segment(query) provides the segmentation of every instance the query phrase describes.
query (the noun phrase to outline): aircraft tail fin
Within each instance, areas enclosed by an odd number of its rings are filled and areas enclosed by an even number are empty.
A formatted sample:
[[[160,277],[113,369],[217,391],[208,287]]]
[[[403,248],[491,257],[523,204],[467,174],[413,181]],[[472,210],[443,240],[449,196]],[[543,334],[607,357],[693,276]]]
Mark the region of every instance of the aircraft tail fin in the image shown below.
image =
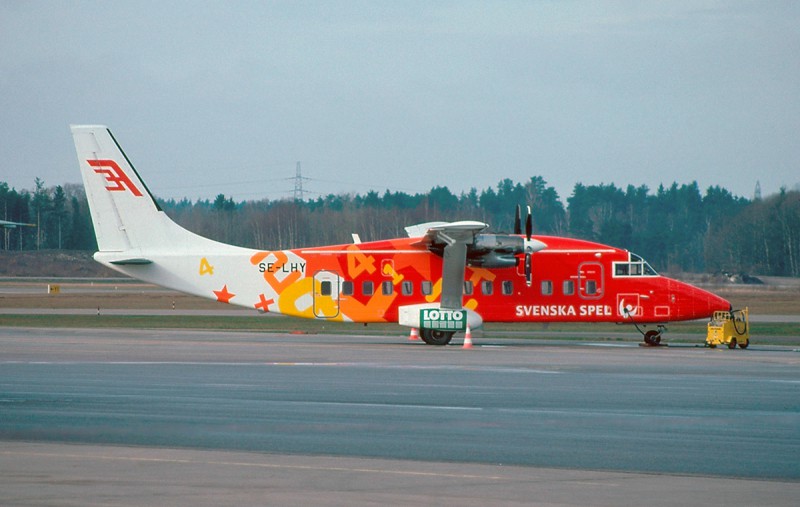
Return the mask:
[[[100,125],[72,125],[71,127],[98,245],[99,252],[124,252],[121,262],[132,259],[142,262],[147,260],[143,252],[163,250],[184,250],[199,246],[207,247],[217,242],[201,237],[175,224],[162,210],[108,128]]]

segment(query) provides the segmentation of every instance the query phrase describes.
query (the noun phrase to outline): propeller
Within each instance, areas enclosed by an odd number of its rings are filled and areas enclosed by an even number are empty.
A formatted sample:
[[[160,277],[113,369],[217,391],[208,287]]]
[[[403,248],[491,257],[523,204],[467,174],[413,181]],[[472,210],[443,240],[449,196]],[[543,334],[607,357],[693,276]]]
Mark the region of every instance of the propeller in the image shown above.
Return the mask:
[[[530,252],[526,252],[525,255],[524,267],[526,279],[526,284],[529,288],[532,283],[532,255]]]
[[[524,272],[527,286],[530,287],[532,284],[532,257],[533,253],[537,252],[547,247],[542,241],[532,238],[533,230],[533,219],[531,207],[527,205],[527,215],[525,221],[525,233],[523,241],[521,253],[524,253]],[[521,216],[521,206],[517,204],[515,216],[514,235],[522,235]],[[518,254],[521,251],[517,250]]]
[[[534,249],[531,241],[532,231],[532,213],[529,205],[527,208],[527,214],[525,228],[526,236],[526,240],[524,244],[525,259],[524,260],[524,268],[526,280],[526,284],[529,288],[532,283],[532,254]],[[519,212],[519,205],[516,210]]]
[[[526,237],[529,242],[531,240],[532,232],[532,214],[530,206],[527,206],[526,229]]]

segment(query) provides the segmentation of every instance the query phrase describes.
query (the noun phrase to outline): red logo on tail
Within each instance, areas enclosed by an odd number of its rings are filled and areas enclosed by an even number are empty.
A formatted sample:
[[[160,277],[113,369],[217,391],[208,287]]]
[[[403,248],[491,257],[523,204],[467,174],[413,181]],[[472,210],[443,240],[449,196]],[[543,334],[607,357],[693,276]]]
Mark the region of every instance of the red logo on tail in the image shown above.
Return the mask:
[[[105,186],[108,191],[125,191],[127,187],[136,197],[141,197],[142,194],[117,163],[113,160],[87,160],[88,164],[94,168],[95,173],[103,174],[110,185]]]

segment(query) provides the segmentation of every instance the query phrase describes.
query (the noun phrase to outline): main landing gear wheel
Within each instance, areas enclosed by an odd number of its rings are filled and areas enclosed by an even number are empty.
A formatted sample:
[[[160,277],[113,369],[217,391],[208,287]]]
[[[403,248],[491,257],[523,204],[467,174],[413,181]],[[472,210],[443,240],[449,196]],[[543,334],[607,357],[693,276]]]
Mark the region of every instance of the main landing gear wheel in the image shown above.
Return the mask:
[[[443,346],[449,344],[455,332],[448,332],[440,330],[428,329],[422,329],[420,335],[422,339],[426,344],[430,345]]]
[[[661,339],[661,331],[655,330],[650,330],[644,333],[644,341],[646,345],[652,346],[656,346],[660,345]]]

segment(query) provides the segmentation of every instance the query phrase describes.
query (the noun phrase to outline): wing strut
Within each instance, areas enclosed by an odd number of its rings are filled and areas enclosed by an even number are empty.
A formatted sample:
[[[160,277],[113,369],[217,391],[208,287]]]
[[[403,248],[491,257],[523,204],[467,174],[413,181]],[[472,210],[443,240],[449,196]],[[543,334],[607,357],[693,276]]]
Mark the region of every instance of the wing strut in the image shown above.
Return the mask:
[[[481,222],[464,221],[451,223],[437,224],[429,228],[427,234],[428,238],[435,238],[435,242],[444,242],[442,279],[441,308],[445,309],[462,310],[464,277],[466,265],[467,247],[473,242],[475,234],[485,229],[487,225]]]
[[[456,241],[449,244],[444,248],[443,265],[441,307],[444,309],[450,309],[459,310],[462,308],[464,277],[466,262],[467,243]]]

